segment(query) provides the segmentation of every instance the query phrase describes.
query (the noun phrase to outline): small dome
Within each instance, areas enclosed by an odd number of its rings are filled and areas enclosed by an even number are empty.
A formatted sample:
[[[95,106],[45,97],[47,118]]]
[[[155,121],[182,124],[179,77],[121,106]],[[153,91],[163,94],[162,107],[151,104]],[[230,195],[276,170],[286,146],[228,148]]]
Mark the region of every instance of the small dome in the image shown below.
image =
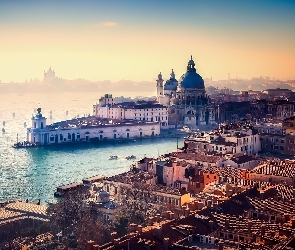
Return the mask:
[[[103,190],[99,192],[99,196],[102,197],[109,197],[110,196],[109,193]]]
[[[182,88],[190,88],[203,89],[205,88],[204,83],[204,81],[200,75],[195,72],[188,72],[183,75],[182,76],[179,81]]]
[[[164,86],[164,90],[169,90],[176,91],[178,85],[178,81],[175,79],[170,79],[168,80],[167,80]]]

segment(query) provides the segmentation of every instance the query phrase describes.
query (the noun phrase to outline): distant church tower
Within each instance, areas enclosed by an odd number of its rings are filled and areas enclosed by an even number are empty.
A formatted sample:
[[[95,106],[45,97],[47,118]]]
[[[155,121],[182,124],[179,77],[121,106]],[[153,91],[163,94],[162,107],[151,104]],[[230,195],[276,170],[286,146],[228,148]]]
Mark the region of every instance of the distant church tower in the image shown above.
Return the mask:
[[[51,66],[47,72],[44,71],[44,80],[43,78],[44,81],[52,79],[55,79],[55,71],[51,69]]]
[[[163,80],[161,72],[160,73],[158,76],[157,83],[157,96],[162,96],[163,94]]]

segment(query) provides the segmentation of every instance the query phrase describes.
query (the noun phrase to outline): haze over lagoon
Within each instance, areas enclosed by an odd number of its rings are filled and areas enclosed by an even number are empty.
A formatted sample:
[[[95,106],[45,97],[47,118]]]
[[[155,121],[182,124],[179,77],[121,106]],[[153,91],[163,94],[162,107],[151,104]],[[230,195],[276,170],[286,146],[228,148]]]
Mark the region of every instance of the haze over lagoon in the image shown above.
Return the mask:
[[[15,149],[10,146],[15,143],[17,134],[20,141],[26,139],[26,128],[24,128],[24,122],[31,126],[30,118],[39,103],[49,123],[71,118],[78,115],[81,116],[91,113],[93,105],[101,93],[62,93],[57,99],[55,94],[33,94],[19,95],[11,94],[4,96],[0,99],[1,111],[0,115],[1,125],[4,120],[6,133],[0,134],[0,201],[19,199],[25,200],[36,201],[40,198],[42,203],[53,199],[53,194],[57,186],[76,181],[81,182],[83,178],[99,174],[109,176],[127,171],[133,162],[123,159],[130,154],[136,155],[138,159],[146,156],[151,157],[170,152],[176,149],[177,142],[175,138],[167,139],[154,139],[156,140],[145,139],[141,141],[103,145],[74,145],[43,148],[19,149]],[[116,161],[107,160],[110,155],[117,155],[121,158]],[[49,119],[51,109],[52,111],[52,119]]]

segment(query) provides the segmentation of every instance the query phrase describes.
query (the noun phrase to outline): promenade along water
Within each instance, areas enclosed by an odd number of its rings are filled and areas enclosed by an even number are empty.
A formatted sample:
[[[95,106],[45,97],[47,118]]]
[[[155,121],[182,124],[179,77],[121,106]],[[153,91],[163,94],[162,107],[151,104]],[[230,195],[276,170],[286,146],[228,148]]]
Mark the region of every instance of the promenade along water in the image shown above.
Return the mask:
[[[153,157],[176,150],[177,138],[150,139],[138,140],[135,142],[130,142],[96,145],[91,144],[62,146],[43,148],[15,149],[11,147],[16,141],[17,134],[20,141],[26,140],[26,129],[23,124],[26,122],[27,126],[31,126],[31,116],[34,110],[40,103],[45,116],[48,117],[47,123],[68,119],[78,115],[81,116],[91,113],[92,105],[100,95],[98,93],[88,94],[86,95],[69,94],[58,99],[51,96],[38,96],[35,100],[32,96],[1,96],[0,101],[1,107],[0,114],[1,124],[5,120],[5,133],[0,134],[0,201],[4,201],[18,199],[36,201],[40,199],[43,204],[47,201],[52,201],[54,198],[53,194],[57,186],[71,182],[80,181],[84,178],[99,174],[109,176],[123,172],[128,170],[133,161],[127,160],[124,158],[129,155],[134,155],[139,159],[145,156],[149,157]],[[110,155],[119,155],[119,160],[108,160]],[[50,119],[50,111],[52,111],[52,119]],[[182,143],[180,138],[179,145]]]

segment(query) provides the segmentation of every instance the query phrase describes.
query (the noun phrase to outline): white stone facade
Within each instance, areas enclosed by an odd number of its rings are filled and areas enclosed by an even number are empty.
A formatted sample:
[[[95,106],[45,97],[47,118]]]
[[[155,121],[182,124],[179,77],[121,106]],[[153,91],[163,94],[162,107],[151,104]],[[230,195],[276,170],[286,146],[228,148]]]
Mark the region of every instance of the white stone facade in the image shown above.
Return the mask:
[[[93,124],[83,125],[83,117],[81,120],[82,125],[72,125],[76,120],[68,121],[63,123],[63,127],[57,124],[46,126],[46,118],[41,115],[41,108],[35,117],[32,118],[32,127],[27,129],[27,141],[41,145],[68,143],[98,140],[115,139],[130,139],[135,138],[156,136],[160,134],[160,126],[158,122],[145,122],[141,121],[119,122],[113,122]],[[66,122],[67,126],[64,126]]]
[[[168,107],[164,106],[160,104],[134,105],[126,105],[122,104],[112,105],[101,106],[97,105],[94,108],[94,115],[99,118],[117,119],[124,120],[146,121],[151,122],[159,122],[162,129],[168,128]]]

